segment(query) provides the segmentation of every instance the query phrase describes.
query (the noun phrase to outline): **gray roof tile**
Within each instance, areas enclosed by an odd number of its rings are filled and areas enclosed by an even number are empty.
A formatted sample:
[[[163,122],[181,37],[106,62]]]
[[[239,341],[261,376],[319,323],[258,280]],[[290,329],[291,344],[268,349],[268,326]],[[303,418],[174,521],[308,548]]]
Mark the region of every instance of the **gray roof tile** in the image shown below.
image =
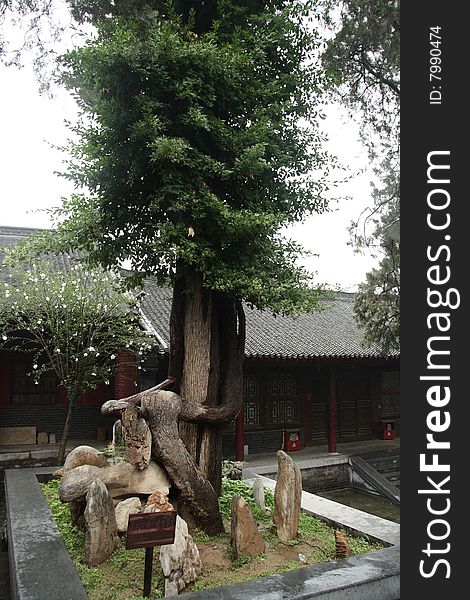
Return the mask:
[[[337,293],[334,299],[324,300],[322,310],[294,317],[280,315],[276,316],[266,310],[261,311],[245,306],[247,329],[245,353],[246,357],[291,359],[326,358],[378,358],[382,354],[377,346],[366,348],[362,343],[362,332],[354,319],[353,310],[354,294]],[[141,302],[142,317],[142,325],[156,334],[159,341],[160,351],[165,352],[169,346],[169,324],[172,295],[171,288],[161,287],[150,277],[144,283],[145,294]],[[33,233],[33,229],[10,227],[0,227],[0,248],[13,246]],[[54,258],[54,264],[60,269],[67,270],[70,266],[72,258],[66,254]]]
[[[354,294],[337,293],[333,299],[323,301],[323,310],[301,315],[296,317],[280,315],[276,316],[265,310],[261,311],[245,306],[247,326],[245,353],[246,357],[269,358],[378,358],[382,354],[377,346],[366,348],[362,343],[362,333],[354,319],[353,310]],[[144,287],[146,294],[142,302],[142,309],[154,328],[164,341],[165,345],[169,347],[169,323],[172,295],[170,288],[162,288],[150,278],[145,283]]]

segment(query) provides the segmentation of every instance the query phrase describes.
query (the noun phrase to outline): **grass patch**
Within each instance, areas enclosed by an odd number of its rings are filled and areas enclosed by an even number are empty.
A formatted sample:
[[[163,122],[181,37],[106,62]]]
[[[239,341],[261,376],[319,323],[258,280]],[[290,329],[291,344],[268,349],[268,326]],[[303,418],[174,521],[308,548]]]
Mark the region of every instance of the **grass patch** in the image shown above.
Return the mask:
[[[118,599],[135,600],[142,600],[145,549],[141,549],[129,551],[125,550],[125,541],[117,548],[109,559],[97,567],[93,567],[85,564],[84,559],[85,534],[71,524],[69,505],[60,501],[58,494],[59,480],[54,479],[47,483],[40,484],[58,528],[90,600],[114,600]],[[154,549],[154,562],[151,599],[155,600],[164,597],[164,588],[163,577],[158,559],[158,549]]]
[[[276,536],[272,516],[274,508],[274,494],[265,487],[266,511],[256,505],[249,483],[242,480],[231,480],[223,478],[222,493],[219,504],[226,532],[212,537],[202,532],[193,532],[193,538],[199,549],[203,566],[201,577],[192,587],[191,591],[207,589],[289,571],[317,563],[335,559],[335,546],[334,529],[312,516],[301,512],[298,538],[287,544],[281,543]],[[84,549],[85,535],[71,525],[69,506],[60,501],[58,495],[59,479],[41,485],[52,513],[90,600],[142,600],[144,561],[144,549],[127,551],[124,540],[108,560],[98,567],[90,567],[84,563]],[[230,512],[233,495],[240,495],[247,501],[259,526],[260,532],[266,542],[266,552],[255,558],[242,556],[235,560],[230,544]],[[164,597],[164,582],[156,547],[154,551],[154,561],[151,600]],[[345,532],[354,555],[380,548],[379,544],[370,543],[367,539],[354,537]]]

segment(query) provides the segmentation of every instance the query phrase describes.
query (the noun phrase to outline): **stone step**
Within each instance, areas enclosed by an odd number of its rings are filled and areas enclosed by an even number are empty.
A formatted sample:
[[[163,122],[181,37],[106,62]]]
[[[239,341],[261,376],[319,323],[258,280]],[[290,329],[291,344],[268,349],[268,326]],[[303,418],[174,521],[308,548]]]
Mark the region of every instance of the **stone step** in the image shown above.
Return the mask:
[[[381,472],[381,473],[384,477],[390,481],[395,481],[400,479],[400,471],[391,471],[386,472]]]
[[[400,469],[400,455],[394,455],[392,456],[388,456],[375,458],[365,459],[368,464],[373,468],[379,472],[384,469],[390,469],[395,467]]]
[[[375,470],[371,465],[359,456],[351,456],[349,459],[349,463],[353,471],[353,488],[354,486],[354,476],[359,478],[356,482],[357,486],[361,487],[361,478],[365,485],[371,487],[377,492],[395,504],[400,504],[400,494],[395,482],[390,481],[380,473]]]

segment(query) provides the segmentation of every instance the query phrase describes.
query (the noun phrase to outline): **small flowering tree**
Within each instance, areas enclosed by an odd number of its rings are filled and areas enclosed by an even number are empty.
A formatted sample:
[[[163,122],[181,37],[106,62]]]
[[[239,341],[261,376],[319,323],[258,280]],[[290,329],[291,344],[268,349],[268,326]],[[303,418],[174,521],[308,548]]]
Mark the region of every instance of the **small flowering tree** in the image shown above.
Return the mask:
[[[62,261],[63,267],[59,270],[49,258],[35,259],[28,266],[8,253],[1,267],[0,296],[0,344],[8,349],[31,353],[33,360],[32,375],[37,384],[43,373],[54,371],[60,384],[67,390],[68,409],[58,453],[58,462],[62,464],[77,400],[87,390],[94,389],[99,383],[108,381],[116,367],[116,357],[119,350],[127,348],[135,355],[138,364],[152,345],[152,339],[139,328],[137,298],[129,292],[124,292],[118,275],[98,269],[91,270],[69,260]]]

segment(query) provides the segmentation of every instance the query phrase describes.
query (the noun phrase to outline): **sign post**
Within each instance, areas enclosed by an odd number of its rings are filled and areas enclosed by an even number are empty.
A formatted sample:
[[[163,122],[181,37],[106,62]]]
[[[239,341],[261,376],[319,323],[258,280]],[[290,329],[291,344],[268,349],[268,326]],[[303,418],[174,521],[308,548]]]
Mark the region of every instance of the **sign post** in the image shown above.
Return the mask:
[[[135,549],[145,547],[144,589],[143,596],[150,597],[151,586],[153,557],[153,550],[154,546],[174,544],[177,510],[166,511],[150,513],[138,513],[129,515],[126,549]]]

